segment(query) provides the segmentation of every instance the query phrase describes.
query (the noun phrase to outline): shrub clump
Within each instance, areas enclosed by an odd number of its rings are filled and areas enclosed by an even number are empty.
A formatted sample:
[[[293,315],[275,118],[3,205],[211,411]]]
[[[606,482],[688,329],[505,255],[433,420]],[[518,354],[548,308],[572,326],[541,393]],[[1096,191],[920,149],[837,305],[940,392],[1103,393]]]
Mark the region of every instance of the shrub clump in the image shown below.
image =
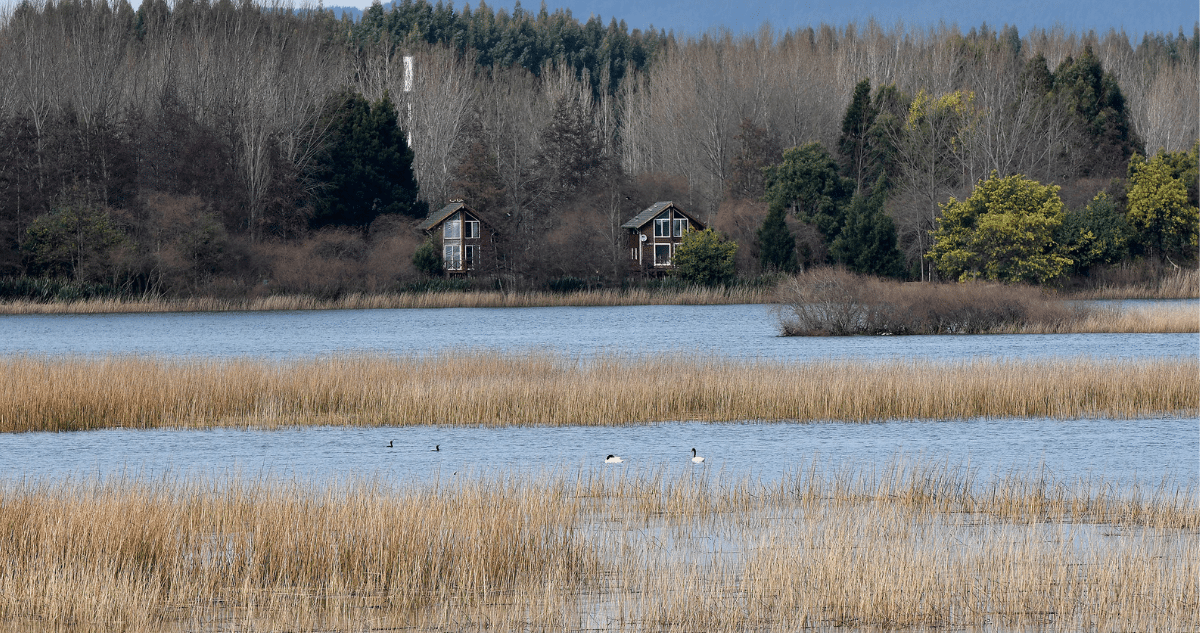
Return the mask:
[[[995,283],[971,282],[948,284],[905,283],[854,274],[840,269],[825,268],[813,270],[780,283],[777,299],[781,333],[786,336],[904,335],[933,334],[973,334],[1015,332],[1031,326],[1057,326],[1088,317],[1095,309],[1046,298],[1036,288]]]

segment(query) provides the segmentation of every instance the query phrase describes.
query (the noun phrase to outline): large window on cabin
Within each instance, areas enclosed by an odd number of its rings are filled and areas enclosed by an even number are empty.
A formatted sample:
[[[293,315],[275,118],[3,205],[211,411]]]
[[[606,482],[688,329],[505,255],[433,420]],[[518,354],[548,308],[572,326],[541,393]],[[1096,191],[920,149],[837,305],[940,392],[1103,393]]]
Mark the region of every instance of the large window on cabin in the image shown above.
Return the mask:
[[[654,237],[670,237],[670,219],[668,213],[664,213],[654,220]]]
[[[459,239],[460,235],[460,221],[456,219],[446,221],[443,225],[444,239]]]
[[[477,251],[478,247],[475,245],[465,245],[463,249],[463,266],[468,269],[472,268],[477,256]]]
[[[479,238],[480,236],[479,221],[472,221],[468,220],[463,222],[463,238],[468,239]]]
[[[445,269],[450,270],[462,270],[461,247],[459,244],[447,244],[444,246],[443,261]]]
[[[673,233],[674,237],[682,237],[688,227],[688,220],[685,218],[678,218],[673,220],[673,226],[674,224]]]
[[[654,266],[671,266],[671,244],[654,244]]]

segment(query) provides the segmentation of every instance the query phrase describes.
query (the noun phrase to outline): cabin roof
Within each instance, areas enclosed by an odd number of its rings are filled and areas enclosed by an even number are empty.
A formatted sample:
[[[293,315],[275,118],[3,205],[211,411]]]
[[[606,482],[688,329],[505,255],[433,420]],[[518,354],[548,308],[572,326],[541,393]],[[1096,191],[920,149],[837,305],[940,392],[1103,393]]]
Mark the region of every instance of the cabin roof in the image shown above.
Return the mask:
[[[475,212],[461,200],[451,202],[437,211],[429,215],[418,227],[422,230],[430,230],[444,221],[455,212],[464,209],[476,216]]]
[[[671,201],[660,201],[653,204],[625,223],[620,227],[626,229],[639,230],[657,216],[669,208],[673,208],[678,212],[686,217],[702,229],[704,228],[704,224],[688,213],[684,211],[678,206]]]

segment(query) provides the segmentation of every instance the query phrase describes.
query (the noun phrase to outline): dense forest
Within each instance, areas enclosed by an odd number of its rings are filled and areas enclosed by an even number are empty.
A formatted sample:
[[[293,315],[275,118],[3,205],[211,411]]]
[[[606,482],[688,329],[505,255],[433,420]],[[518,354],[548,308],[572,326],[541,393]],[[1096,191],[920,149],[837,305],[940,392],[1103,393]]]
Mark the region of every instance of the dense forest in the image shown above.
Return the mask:
[[[463,198],[491,221],[502,246],[491,275],[524,287],[563,287],[562,279],[614,286],[628,276],[620,225],[656,200],[675,200],[736,243],[740,277],[822,263],[906,279],[937,278],[931,258],[940,218],[952,199],[965,202],[981,181],[1018,175],[1057,188],[1064,211],[1054,223],[1054,242],[1069,262],[1047,284],[1087,278],[1117,267],[1195,263],[1196,159],[1200,25],[1191,34],[1072,33],[1059,28],[1019,34],[1014,28],[883,28],[873,22],[685,38],[556,13],[408,0],[388,11],[376,2],[357,23],[320,9],[224,0],[146,0],[136,12],[126,1],[22,2],[0,17],[0,280],[0,295],[44,295],[67,281],[74,292],[241,295],[270,292],[338,293],[394,290],[427,282],[412,260],[423,240],[415,225],[452,198]],[[1182,230],[1141,222],[1159,189],[1142,191],[1157,174],[1185,190]]]

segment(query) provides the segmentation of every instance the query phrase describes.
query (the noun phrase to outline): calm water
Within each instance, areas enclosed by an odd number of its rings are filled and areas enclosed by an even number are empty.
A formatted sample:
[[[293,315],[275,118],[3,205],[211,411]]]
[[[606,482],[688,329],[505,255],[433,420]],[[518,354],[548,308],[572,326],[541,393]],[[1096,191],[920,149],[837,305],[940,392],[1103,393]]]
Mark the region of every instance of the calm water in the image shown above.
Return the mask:
[[[818,358],[896,358],[958,359],[985,356],[1032,358],[1055,356],[1133,357],[1175,357],[1200,355],[1200,337],[1194,334],[931,336],[887,337],[780,337],[770,305],[734,305],[730,306],[643,306],[621,307],[310,311],[253,313],[195,313],[115,315],[0,316],[0,353],[91,354],[145,353],[162,355],[211,356],[301,357],[360,351],[403,354],[463,348],[514,351],[545,348],[570,354],[690,352],[738,357],[800,360]]]
[[[0,434],[0,478],[110,475],[130,472],[150,476],[191,473],[221,476],[236,474],[327,481],[358,475],[377,475],[404,480],[451,476],[456,473],[482,473],[587,467],[620,468],[690,467],[691,447],[706,457],[706,468],[772,479],[818,456],[825,463],[881,463],[896,455],[917,456],[956,464],[968,462],[984,476],[1014,468],[1025,470],[1044,464],[1054,476],[1068,478],[1101,476],[1117,482],[1156,481],[1169,472],[1183,485],[1197,486],[1200,428],[1194,419],[1164,418],[1136,420],[985,420],[859,424],[831,423],[671,423],[619,428],[573,427],[529,428],[357,428],[323,427],[272,431],[219,429],[202,431],[110,430],[74,433]],[[609,452],[624,457],[625,465],[601,464]]]
[[[771,478],[817,455],[830,462],[878,463],[898,453],[971,464],[983,473],[1044,465],[1063,477],[1102,475],[1122,481],[1173,474],[1185,485],[1196,485],[1200,463],[1200,423],[1172,418],[1128,421],[987,420],[866,424],[717,424],[673,423],[621,428],[311,428],[274,431],[104,431],[56,434],[0,434],[0,478],[105,475],[127,471],[154,475],[166,473],[248,474],[323,479],[372,474],[401,478],[521,469],[568,468],[598,465],[609,452],[625,456],[628,468],[687,465],[692,446],[708,457],[707,467]],[[979,357],[1195,357],[1200,354],[1198,335],[1099,335],[780,338],[770,305],[560,308],[388,310],[126,315],[0,316],[0,354],[152,354],[172,356],[253,356],[279,359],[359,352],[408,354],[450,349],[554,350],[569,354],[690,352],[735,357],[798,360],[821,358],[904,358],[957,359]],[[397,448],[383,448],[392,439]]]

